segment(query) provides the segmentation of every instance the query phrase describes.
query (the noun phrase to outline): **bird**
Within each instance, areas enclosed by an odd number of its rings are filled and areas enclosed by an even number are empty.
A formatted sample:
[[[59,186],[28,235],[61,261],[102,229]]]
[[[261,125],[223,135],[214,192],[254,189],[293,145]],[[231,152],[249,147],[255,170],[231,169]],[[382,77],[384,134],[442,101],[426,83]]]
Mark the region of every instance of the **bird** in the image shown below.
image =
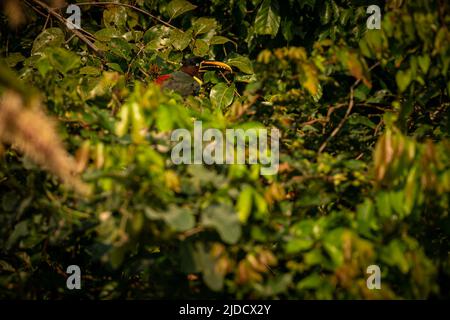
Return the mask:
[[[156,78],[154,82],[162,88],[172,90],[178,93],[184,98],[190,95],[194,95],[198,93],[202,85],[202,77],[203,73],[209,70],[222,70],[228,72],[232,72],[232,68],[225,63],[211,60],[205,60],[199,57],[195,57],[191,58],[183,59],[181,69],[172,73],[161,75]]]

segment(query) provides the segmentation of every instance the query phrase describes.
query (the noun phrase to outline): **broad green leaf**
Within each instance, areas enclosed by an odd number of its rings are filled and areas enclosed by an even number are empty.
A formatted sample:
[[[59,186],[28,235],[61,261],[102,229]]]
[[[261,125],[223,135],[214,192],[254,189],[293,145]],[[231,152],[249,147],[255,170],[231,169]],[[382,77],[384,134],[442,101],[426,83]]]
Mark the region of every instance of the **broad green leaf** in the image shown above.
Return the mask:
[[[122,68],[119,64],[115,63],[107,63],[106,66],[108,67],[112,70],[122,73],[124,72]]]
[[[228,42],[234,42],[228,38],[221,36],[214,36],[209,40],[210,45],[213,45],[224,44]]]
[[[177,29],[173,29],[171,33],[170,38],[170,42],[175,49],[181,51],[185,49],[189,44],[191,40],[191,33],[189,32],[184,32]]]
[[[100,41],[104,41],[106,42],[113,38],[116,38],[121,36],[121,32],[117,29],[112,27],[108,27],[108,28],[101,29],[94,34],[95,38]]]
[[[229,244],[235,244],[239,239],[241,235],[241,227],[237,216],[234,211],[232,207],[226,205],[220,204],[222,205],[213,205],[205,209],[202,215],[201,221],[203,225],[207,227],[211,227],[215,228],[218,232],[223,241]]]
[[[109,44],[112,53],[117,56],[121,57],[127,60],[130,60],[133,50],[133,46],[123,39],[121,38],[112,38]]]
[[[130,111],[132,127],[132,131],[131,133],[133,142],[138,143],[143,142],[145,138],[145,128],[146,128],[144,115],[143,117],[141,108],[137,102],[132,102],[130,105]]]
[[[231,66],[238,68],[241,71],[248,74],[253,74],[254,72],[253,68],[252,63],[248,57],[241,56],[237,56],[227,60],[226,63]]]
[[[418,62],[420,67],[424,74],[427,74],[428,71],[431,63],[431,59],[430,59],[429,55],[418,56]]]
[[[390,201],[389,193],[387,192],[381,192],[377,195],[376,200],[376,204],[378,212],[381,217],[387,218],[391,218],[392,216],[392,209]]]
[[[315,240],[306,238],[300,239],[302,238],[296,238],[289,241],[286,246],[286,252],[289,254],[293,254],[298,253],[302,251],[310,249],[313,245]]]
[[[200,34],[207,33],[213,30],[217,27],[217,22],[215,19],[211,18],[200,17],[193,22],[193,26],[192,27],[194,31],[194,34],[198,35]]]
[[[108,27],[112,27],[114,26],[120,28],[121,30],[125,27],[127,19],[127,10],[125,7],[121,6],[112,6],[108,8],[109,9],[103,11],[103,18],[104,24]]]
[[[344,231],[341,227],[328,232],[324,238],[323,245],[327,253],[331,258],[334,267],[336,268],[342,265],[344,261],[344,254],[342,248],[343,237]]]
[[[129,104],[123,104],[121,108],[118,115],[119,119],[120,119],[116,124],[115,132],[117,136],[121,137],[125,135],[127,133],[130,120],[130,108]]]
[[[246,223],[251,213],[252,205],[253,193],[253,189],[252,187],[248,185],[244,185],[242,189],[237,202],[236,207],[238,214],[239,219],[242,223]]]
[[[318,76],[318,71],[314,64],[305,62],[301,64],[302,74],[300,78],[300,82],[303,87],[307,89],[309,93],[313,96],[318,96],[320,93],[320,86]]]
[[[388,246],[384,247],[380,255],[381,260],[387,264],[391,266],[395,266],[399,268],[402,273],[406,274],[409,270],[411,266],[407,258],[405,253],[406,249],[405,244],[399,240],[395,239],[390,242]]]
[[[257,192],[256,193],[256,189],[253,193],[255,208],[256,206],[256,216],[258,219],[263,218],[268,214],[268,206],[266,201],[264,197]]]
[[[33,43],[32,54],[40,53],[41,52],[47,47],[53,47],[51,46],[57,47],[61,46],[65,39],[64,34],[62,30],[58,28],[49,28],[45,30],[42,33],[37,36]]]
[[[304,278],[299,282],[297,286],[298,290],[305,290],[312,289],[316,289],[320,287],[322,283],[322,280],[320,276],[316,273],[313,274]]]
[[[18,222],[15,226],[14,229],[11,233],[6,243],[6,249],[10,249],[20,238],[25,236],[29,234],[29,221],[27,220],[26,220]]]
[[[400,92],[404,92],[408,87],[412,80],[412,74],[410,70],[406,70],[406,71],[401,70],[397,72],[396,77],[396,81]]]
[[[173,228],[177,231],[185,231],[194,227],[195,221],[193,215],[187,210],[183,208],[174,206],[170,206],[168,212],[164,213],[164,220]]]
[[[235,89],[234,85],[228,86],[227,84],[223,83],[218,83],[218,84],[214,86],[211,90],[210,95],[210,99],[213,105],[217,108],[222,109],[228,106],[232,103],[234,96],[234,89]]]
[[[99,75],[101,74],[101,70],[99,68],[91,66],[86,66],[82,68],[81,68],[79,72],[80,74],[85,75]]]
[[[171,110],[170,106],[169,106],[162,104],[158,107],[158,109],[156,117],[156,124],[158,128],[159,131],[164,132],[171,130],[172,130],[173,126],[173,121],[174,119],[172,114],[173,110]]]
[[[25,60],[25,57],[20,53],[16,52],[14,53],[10,53],[4,60],[8,67],[12,68],[16,66],[19,63]]]
[[[198,6],[196,6],[185,0],[172,0],[167,6],[167,12],[171,20],[189,11],[193,10]]]
[[[209,50],[209,46],[208,45],[204,40],[198,39],[197,39],[194,44],[194,48],[193,51],[194,55],[201,57],[206,55],[207,54]]]
[[[286,291],[288,287],[292,284],[293,275],[291,274],[281,274],[283,275],[279,275],[274,278],[269,279],[262,292],[262,295],[266,297],[272,297],[282,293]]]
[[[46,48],[45,53],[48,58],[51,65],[57,70],[64,74],[78,67],[81,63],[80,57],[71,51],[61,48]]]
[[[152,220],[163,220],[172,228],[176,231],[180,231],[180,232],[188,230],[195,226],[195,220],[193,215],[188,209],[174,205],[170,205],[166,211],[158,211],[153,209],[149,207],[145,208],[145,213],[146,217]],[[156,161],[159,162],[159,160]]]
[[[376,128],[376,124],[371,121],[368,117],[355,114],[349,117],[349,123],[353,125],[358,124],[360,124],[368,127],[372,129],[374,129]]]
[[[270,0],[264,0],[259,9],[256,16],[255,21],[255,30],[257,34],[264,35],[270,35],[274,38],[277,34],[279,29],[281,19],[279,13],[278,14],[277,2],[273,2]]]
[[[215,262],[212,256],[207,252],[205,250],[201,256],[201,258],[203,269],[203,278],[206,284],[210,289],[214,291],[218,291],[222,289],[224,282],[224,278],[222,274],[218,273],[215,267]]]

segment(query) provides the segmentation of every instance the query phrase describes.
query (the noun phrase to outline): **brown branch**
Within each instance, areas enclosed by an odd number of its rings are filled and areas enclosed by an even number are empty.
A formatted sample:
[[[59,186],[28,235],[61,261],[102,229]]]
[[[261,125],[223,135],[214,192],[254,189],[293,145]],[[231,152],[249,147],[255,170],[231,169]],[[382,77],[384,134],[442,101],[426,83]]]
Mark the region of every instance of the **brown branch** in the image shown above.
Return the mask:
[[[178,28],[165,21],[164,21],[148,12],[135,6],[128,4],[112,2],[82,2],[80,3],[76,3],[77,6],[92,5],[100,5],[98,6],[105,5],[113,5],[125,7],[130,8],[134,10],[144,14],[150,17],[156,21],[168,27],[179,30]]]
[[[67,27],[67,20],[52,8],[44,2],[39,0],[29,0],[38,5],[42,8],[46,10],[49,14],[61,22],[69,31],[73,33],[91,49],[98,55],[102,55],[102,54],[99,48],[92,43],[85,35],[78,30],[76,29],[71,29]]]
[[[323,142],[318,151],[319,154],[323,152],[327,146],[330,141],[337,135],[344,125],[346,121],[347,121],[354,106],[354,90],[360,83],[362,79],[359,79],[355,81],[355,83],[351,86],[350,91],[350,95],[348,107],[345,115],[338,125],[332,132],[330,136]],[[370,71],[376,67],[381,63],[378,62],[372,66],[369,70]]]
[[[319,149],[318,153],[322,153],[331,139],[336,136],[343,126],[347,120],[354,106],[354,89],[360,82],[360,80],[357,80],[352,86],[350,90],[350,99],[346,113],[344,117],[340,122],[338,126],[334,129],[330,136],[325,140]]]

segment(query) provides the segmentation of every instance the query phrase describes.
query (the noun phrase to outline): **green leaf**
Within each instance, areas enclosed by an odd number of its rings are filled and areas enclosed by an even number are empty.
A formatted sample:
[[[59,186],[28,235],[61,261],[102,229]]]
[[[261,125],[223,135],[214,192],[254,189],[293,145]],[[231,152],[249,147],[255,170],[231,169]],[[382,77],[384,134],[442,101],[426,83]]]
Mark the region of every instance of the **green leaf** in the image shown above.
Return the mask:
[[[7,192],[2,196],[2,200],[1,204],[4,211],[10,212],[13,211],[20,199],[20,196],[15,192]]]
[[[412,80],[412,74],[411,70],[407,70],[405,71],[401,70],[397,72],[396,77],[396,81],[400,92],[404,92],[408,87]]]
[[[237,56],[227,60],[226,63],[231,66],[238,68],[241,71],[247,74],[253,74],[254,72],[253,68],[252,63],[249,58],[242,56]]]
[[[241,227],[237,217],[232,207],[225,205],[212,205],[204,210],[202,217],[202,224],[207,227],[211,227],[215,228],[218,232],[223,241],[229,244],[235,244],[239,239],[241,235]]]
[[[271,35],[273,38],[277,35],[281,20],[280,16],[278,12],[277,3],[269,0],[264,0],[262,4],[257,13],[255,20],[255,29],[257,34],[264,35]]]
[[[189,44],[191,40],[191,33],[189,32],[185,32],[175,29],[171,32],[170,38],[170,42],[173,47],[177,50],[183,51]]]
[[[431,59],[430,59],[429,55],[418,56],[418,62],[420,67],[424,74],[427,74],[428,71],[431,63]]]
[[[19,63],[25,60],[25,57],[20,53],[19,53],[16,52],[8,54],[8,55],[4,60],[8,67],[12,68],[16,66]]]
[[[359,231],[360,229],[363,234],[370,234],[370,229],[377,230],[378,228],[376,222],[375,213],[375,209],[373,203],[370,199],[365,199],[364,203],[359,205],[357,208],[357,220]]]
[[[367,117],[355,114],[349,117],[349,123],[353,125],[359,124],[362,125],[366,126],[372,129],[374,129],[376,128],[376,124],[374,123]]]
[[[390,242],[388,246],[384,247],[380,255],[381,260],[387,264],[391,266],[396,266],[400,269],[402,273],[406,274],[410,270],[410,265],[407,259],[405,254],[406,248],[404,243],[399,240],[395,239]]]
[[[104,24],[108,27],[113,26],[119,27],[121,31],[126,24],[127,18],[127,10],[125,7],[121,6],[112,6],[107,9],[108,10],[103,11],[103,20]]]
[[[387,218],[391,218],[392,216],[392,209],[391,207],[389,193],[387,192],[380,192],[376,197],[376,204],[378,212],[381,217]]]
[[[99,68],[91,66],[86,66],[82,68],[81,68],[79,72],[82,75],[99,75],[101,74],[101,70]]]
[[[194,55],[201,57],[206,55],[207,54],[209,50],[209,46],[208,45],[204,40],[198,39],[197,39],[194,44],[194,48],[193,51]]]
[[[108,27],[108,28],[101,29],[94,34],[95,38],[100,41],[104,41],[106,42],[113,38],[116,38],[121,36],[121,32],[117,29],[112,27]]]
[[[130,60],[131,58],[132,53],[133,49],[132,45],[130,44],[122,38],[112,38],[109,44],[112,53],[127,60]]]
[[[222,109],[228,106],[233,102],[234,94],[234,89],[235,89],[234,85],[228,86],[227,84],[223,83],[218,83],[218,84],[214,86],[211,90],[210,95],[210,99],[213,105],[217,108]]]
[[[331,258],[334,268],[341,266],[344,261],[344,257],[342,248],[343,232],[343,228],[339,228],[329,232],[324,239],[323,245],[326,251]]]
[[[286,252],[289,254],[293,254],[310,249],[314,243],[314,239],[302,238],[296,238],[289,241],[286,246]]]
[[[195,220],[193,215],[186,209],[171,205],[168,211],[164,215],[164,219],[167,223],[167,224],[173,228],[177,231],[185,231],[194,227],[195,225]]]
[[[172,130],[173,126],[173,121],[174,119],[172,113],[172,109],[174,109],[166,105],[163,104],[158,107],[158,109],[156,117],[156,123],[158,130],[162,132],[166,132]]]
[[[74,53],[65,49],[61,48],[49,48],[45,50],[45,52],[51,65],[57,70],[64,74],[78,67],[81,63],[80,57]]]
[[[171,20],[189,11],[193,10],[198,7],[185,0],[172,0],[167,6],[167,12]]]
[[[236,207],[238,214],[239,219],[242,223],[246,223],[250,215],[252,207],[252,199],[253,189],[252,187],[248,185],[244,185],[242,189],[237,202]]]
[[[234,42],[228,38],[221,36],[214,36],[209,40],[210,45],[215,45],[224,44],[228,42],[231,42],[236,43]]]
[[[61,46],[65,39],[64,34],[62,30],[58,28],[49,28],[45,30],[42,33],[37,36],[33,43],[32,54],[41,53],[46,47],[50,47],[52,46],[57,47]]]
[[[194,217],[190,211],[184,208],[174,205],[170,205],[168,209],[164,212],[155,210],[149,207],[145,208],[145,213],[146,217],[152,220],[163,220],[171,227],[176,231],[180,231],[180,232],[188,230],[195,226],[195,221]]]
[[[193,22],[193,26],[194,34],[197,35],[209,32],[213,30],[217,27],[217,22],[215,19],[211,18],[200,17]]]
[[[115,132],[117,136],[121,137],[127,133],[129,125],[130,119],[130,105],[128,104],[123,104],[119,112],[118,116],[120,120],[116,123]]]
[[[311,275],[304,278],[298,283],[297,288],[299,290],[316,289],[320,287],[322,283],[322,279],[321,278],[318,274],[315,273]]]
[[[29,225],[28,227],[29,222],[27,219],[16,224],[13,231],[10,235],[6,243],[6,249],[10,249],[20,238],[28,235],[29,231]]]
[[[133,142],[138,143],[143,142],[145,138],[144,136],[145,134],[145,128],[146,128],[144,116],[143,116],[141,108],[137,102],[133,101],[130,105],[130,111],[132,127],[132,131],[131,133]]]
[[[124,72],[122,68],[119,64],[115,63],[107,63],[106,66],[112,70],[122,73]]]

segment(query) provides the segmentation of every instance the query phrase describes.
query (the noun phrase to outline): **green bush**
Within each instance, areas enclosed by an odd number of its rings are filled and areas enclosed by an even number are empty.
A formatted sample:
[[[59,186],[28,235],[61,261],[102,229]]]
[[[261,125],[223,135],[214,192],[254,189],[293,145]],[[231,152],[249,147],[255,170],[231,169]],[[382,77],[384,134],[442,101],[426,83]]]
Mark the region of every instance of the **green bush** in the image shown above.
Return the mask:
[[[66,28],[57,17],[67,17],[64,7],[48,17],[45,1],[9,2],[1,19],[0,113],[0,298],[59,299],[71,296],[94,299],[173,298],[405,299],[449,298],[450,174],[450,72],[450,8],[446,2],[425,0],[359,1],[339,0],[243,1],[124,1],[125,5],[82,5],[81,30],[76,33]],[[193,129],[194,118],[210,128],[277,128],[281,131],[279,174],[262,177],[259,165],[176,165],[172,164],[170,133],[177,128]],[[232,76],[207,72],[199,96],[184,99],[175,93],[163,92],[152,82],[159,74],[176,70],[183,57],[192,55],[224,61],[234,68]],[[366,8],[374,3],[382,6],[382,30],[366,30]],[[82,269],[82,291],[66,290],[66,268],[73,263]],[[371,265],[381,266],[382,290],[368,290],[366,268]]]

